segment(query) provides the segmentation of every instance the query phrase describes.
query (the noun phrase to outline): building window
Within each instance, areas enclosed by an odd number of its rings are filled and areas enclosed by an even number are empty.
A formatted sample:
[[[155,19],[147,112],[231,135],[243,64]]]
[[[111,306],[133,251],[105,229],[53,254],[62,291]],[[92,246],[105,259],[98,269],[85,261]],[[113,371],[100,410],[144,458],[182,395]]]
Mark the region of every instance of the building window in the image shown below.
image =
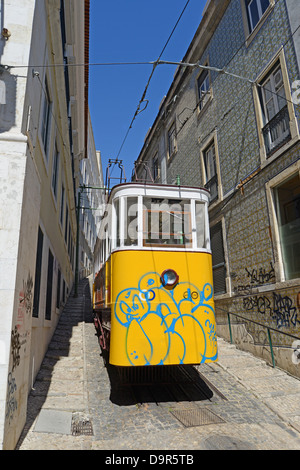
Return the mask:
[[[34,290],[33,311],[32,316],[38,319],[39,313],[40,290],[41,277],[42,267],[42,260],[43,242],[43,238],[44,236],[42,231],[40,227],[39,228],[38,233],[37,252],[36,257],[35,280]]]
[[[66,204],[66,208],[65,223],[65,242],[67,245],[68,237],[68,228],[69,216],[68,211],[68,207]]]
[[[202,110],[207,102],[209,101],[210,95],[210,90],[209,75],[208,71],[204,71],[199,77],[197,81],[198,98],[198,102],[199,110]]]
[[[63,281],[63,285],[62,296],[62,300],[64,304],[66,300],[66,284],[64,278]]]
[[[205,188],[209,190],[211,198],[211,202],[215,201],[218,197],[218,181],[216,161],[215,143],[213,142],[204,150],[203,155],[204,170],[205,176],[204,174],[205,180]]]
[[[222,226],[222,222],[220,222],[215,225],[211,227],[210,231],[211,243],[212,254],[213,274],[214,294],[222,294],[226,293],[226,267],[225,260],[223,239]]]
[[[173,122],[173,123],[169,129],[168,134],[168,155],[170,159],[176,152],[177,150],[176,129],[175,122]]]
[[[53,270],[54,258],[52,253],[50,249],[49,248],[48,263],[47,283],[46,300],[46,304],[45,319],[47,320],[51,320],[52,302],[52,298],[53,278]]]
[[[61,227],[63,224],[64,207],[64,203],[65,191],[64,185],[62,185],[61,191],[61,195],[60,212],[60,219]]]
[[[290,120],[289,113],[285,91],[282,69],[279,60],[265,78],[260,82],[259,91],[258,90],[260,102],[263,126],[262,131],[266,155],[268,157],[291,138],[290,126],[289,122]]]
[[[48,153],[49,141],[51,122],[51,102],[48,83],[47,76],[45,80],[44,94],[43,113],[42,112],[41,130],[42,140],[46,157],[47,159],[48,157]]]
[[[153,158],[152,162],[153,174],[153,179],[154,181],[158,181],[159,177],[160,177],[160,173],[158,157],[158,153],[157,152]]]
[[[300,181],[299,172],[273,188],[277,221],[282,259],[284,270],[285,279],[288,280],[298,278],[300,278]]]
[[[268,8],[270,4],[270,0],[246,0],[247,12],[248,19],[250,32],[254,29]]]
[[[60,308],[61,289],[61,272],[59,268],[58,267],[57,282],[57,293],[56,304],[56,308]]]
[[[52,187],[55,198],[56,200],[57,196],[58,179],[59,167],[59,153],[57,148],[57,144],[55,142],[55,147],[53,160],[52,179]]]

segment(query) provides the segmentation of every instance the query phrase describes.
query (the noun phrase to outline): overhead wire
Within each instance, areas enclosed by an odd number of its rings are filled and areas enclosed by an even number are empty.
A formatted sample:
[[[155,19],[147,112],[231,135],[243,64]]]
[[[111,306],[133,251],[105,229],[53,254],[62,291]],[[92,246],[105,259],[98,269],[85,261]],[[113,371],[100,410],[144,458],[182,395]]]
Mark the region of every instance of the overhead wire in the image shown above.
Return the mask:
[[[203,66],[198,65],[201,68],[214,71],[221,74],[225,72],[226,75],[241,79],[251,84],[263,89],[278,97],[279,93],[274,91],[275,90],[270,90],[255,80],[231,73],[224,70],[232,61],[237,54],[240,49],[244,46],[247,40],[245,40],[238,49],[229,60],[223,69],[220,69],[215,67]],[[177,133],[179,133],[186,124],[191,118],[198,108],[201,101],[201,97],[196,103],[189,117],[188,116]],[[293,37],[299,29],[300,25],[298,26],[282,45],[283,49],[286,45]],[[280,96],[288,103],[295,104],[294,102],[286,97]],[[219,76],[218,74],[217,77],[212,81],[211,86],[215,83]],[[231,108],[235,106],[240,100],[236,100],[234,105]],[[277,0],[274,6],[275,6],[282,0]],[[184,65],[193,65],[189,64],[181,63]],[[243,97],[247,92],[243,93]],[[224,119],[225,115],[221,118]]]
[[[247,39],[242,43],[238,49],[228,61],[223,69],[219,69],[215,67],[202,66],[202,68],[214,71],[218,73],[218,74],[211,84],[211,87],[223,72],[224,74],[224,69],[229,66],[229,65],[236,56],[237,54],[247,42]],[[268,89],[260,83],[255,80],[237,75],[232,73],[227,73],[227,75],[241,79],[251,84],[263,89],[271,94],[279,96],[279,93]],[[193,109],[191,109],[191,114],[186,118],[177,132],[178,135],[189,120],[190,120],[198,108],[201,101],[200,98]],[[242,98],[248,93],[248,89],[242,92],[242,97],[238,97],[232,105],[229,111],[228,111],[221,117],[221,121],[223,121],[228,113],[236,106],[240,103],[241,98]],[[282,45],[283,49],[288,42],[292,40],[293,36],[296,34],[300,27],[299,24],[296,29],[291,33]],[[225,203],[224,206],[227,204],[238,191],[236,188],[233,193]],[[288,103],[295,104],[295,103],[286,97],[280,97]],[[222,123],[221,128],[226,124],[226,121]],[[281,1],[277,0],[274,7]],[[187,66],[193,64],[189,64],[181,63]],[[218,125],[218,131],[220,128]],[[203,141],[206,139],[202,139],[202,143]],[[206,138],[209,136],[207,134]]]
[[[224,69],[231,63],[231,62],[245,44],[247,40],[243,41],[240,46],[222,69],[215,67],[202,65],[198,63],[195,64],[182,62],[162,61],[161,57],[172,37],[190,1],[188,0],[185,5],[176,22],[157,60],[155,61],[142,61],[120,62],[110,62],[80,63],[71,63],[35,65],[6,65],[0,64],[1,68],[8,71],[11,69],[26,68],[32,68],[33,70],[40,68],[63,67],[100,66],[117,66],[140,65],[152,65],[152,70],[147,82],[143,93],[122,143],[116,158],[118,158],[120,154],[134,122],[138,115],[146,109],[149,101],[145,99],[151,80],[158,65],[172,65],[198,67],[204,69],[210,70],[218,73],[218,75],[214,81],[218,78],[219,74],[223,74],[243,80],[262,88],[261,84],[249,78],[234,74]],[[300,24],[298,26],[282,46],[284,47],[296,33],[300,29]],[[190,119],[199,106],[200,99],[194,108],[192,113],[186,120],[183,125]],[[264,87],[265,90],[275,95],[279,94],[271,90],[268,90]],[[275,0],[274,6],[275,8],[278,3],[283,0]],[[283,97],[288,102],[292,103],[294,102],[285,97]],[[144,102],[145,105],[142,109],[141,107]]]
[[[222,69],[215,67],[202,65],[198,63],[190,63],[170,61],[162,61],[160,59],[170,40],[182,16],[190,1],[188,0],[181,13],[165,45],[156,61],[142,61],[120,62],[105,62],[83,63],[69,63],[55,64],[33,65],[6,65],[0,64],[0,68],[6,70],[22,68],[31,68],[35,69],[42,68],[65,67],[70,67],[115,66],[142,65],[152,65],[153,68],[145,88],[145,90],[140,100],[136,111],[131,123],[131,125],[139,113],[146,109],[147,105],[141,110],[140,107],[144,99],[155,69],[159,65],[165,65],[163,64],[172,65],[185,66],[198,67],[234,77],[258,85],[256,86],[263,86],[248,77],[244,77],[225,70],[236,55],[248,40],[243,41],[239,47],[234,53],[227,63]],[[298,26],[283,45],[283,48],[289,40],[293,37],[300,27],[300,24]],[[278,4],[281,0],[275,0],[274,7]],[[276,95],[277,93],[270,90],[265,90]],[[286,99],[286,101],[293,102]],[[198,107],[199,102],[197,104]]]
[[[148,101],[145,106],[141,111],[141,105],[145,102],[145,98],[152,78],[154,74],[155,70],[159,63],[160,59],[169,43],[182,17],[190,1],[191,0],[187,0],[187,1],[176,22],[163,48],[159,55],[158,60],[153,63],[153,67],[150,75],[147,82],[143,93],[133,117],[131,121],[128,129],[123,140],[120,148],[118,152],[117,157],[118,158],[120,154],[127,139],[129,133],[135,120],[139,113],[145,110],[148,104]]]

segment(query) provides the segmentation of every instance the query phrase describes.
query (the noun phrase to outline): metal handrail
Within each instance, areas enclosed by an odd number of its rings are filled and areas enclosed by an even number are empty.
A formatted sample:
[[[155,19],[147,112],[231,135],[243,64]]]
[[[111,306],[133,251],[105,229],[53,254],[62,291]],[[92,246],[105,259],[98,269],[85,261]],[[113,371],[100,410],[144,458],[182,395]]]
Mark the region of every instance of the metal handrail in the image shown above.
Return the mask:
[[[284,335],[300,341],[300,337],[284,332],[272,327],[268,326],[256,321],[235,313],[234,312],[230,312],[221,308],[217,306],[215,308],[221,310],[227,313],[230,338],[231,345],[232,343],[233,345],[233,339],[231,326],[230,315],[233,315],[246,321],[249,322],[256,324],[262,327],[267,328],[269,344],[270,345],[270,349],[272,360],[272,364],[275,369],[275,365],[276,367],[275,361],[272,342],[271,333],[271,331],[282,334]]]
[[[264,138],[266,149],[267,157],[268,157],[287,141],[291,138],[291,134],[289,122],[289,115],[288,106],[286,105],[263,127],[262,131]],[[271,134],[283,123],[285,123],[286,128],[279,137],[273,141],[269,142],[274,136]]]

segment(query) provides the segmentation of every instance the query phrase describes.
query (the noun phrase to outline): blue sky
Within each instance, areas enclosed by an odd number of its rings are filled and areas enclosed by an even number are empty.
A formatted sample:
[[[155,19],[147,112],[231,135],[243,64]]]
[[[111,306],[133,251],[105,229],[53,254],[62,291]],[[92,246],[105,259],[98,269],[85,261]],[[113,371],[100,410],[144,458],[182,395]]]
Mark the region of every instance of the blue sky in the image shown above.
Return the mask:
[[[91,65],[90,69],[89,88],[89,103],[96,148],[101,151],[104,176],[109,158],[115,159],[118,154],[124,165],[127,181],[130,180],[134,162],[138,157],[148,130],[152,125],[157,114],[161,100],[167,92],[172,81],[176,66],[172,65],[161,65],[157,67],[151,80],[146,97],[149,101],[147,108],[137,116],[130,130],[120,153],[119,152],[147,83],[152,70],[152,65],[129,65],[107,66]],[[154,61],[158,58],[188,0],[91,0],[90,21],[90,63],[133,62],[143,62]],[[201,20],[206,0],[190,0],[163,54],[160,59],[179,62],[183,58]],[[117,177],[118,173],[112,175]]]

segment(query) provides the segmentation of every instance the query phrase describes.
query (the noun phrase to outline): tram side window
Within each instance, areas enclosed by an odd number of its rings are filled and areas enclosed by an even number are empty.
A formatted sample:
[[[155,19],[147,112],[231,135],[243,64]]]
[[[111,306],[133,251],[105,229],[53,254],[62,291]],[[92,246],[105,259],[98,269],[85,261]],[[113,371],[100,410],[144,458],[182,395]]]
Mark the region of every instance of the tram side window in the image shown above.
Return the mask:
[[[116,246],[119,247],[120,245],[120,224],[119,207],[119,199],[116,199],[114,202],[116,218]]]
[[[143,234],[144,238],[144,245],[151,245],[164,246],[166,245],[180,247],[192,247],[191,218],[191,206],[189,200],[162,199],[154,198],[144,198]]]
[[[197,244],[197,248],[205,248],[206,246],[206,239],[205,235],[206,231],[205,222],[205,204],[200,202],[196,201],[196,205],[195,209],[196,213],[196,224]]]
[[[125,204],[124,229],[124,246],[136,246],[138,243],[138,201],[137,197],[126,197],[124,200]]]

